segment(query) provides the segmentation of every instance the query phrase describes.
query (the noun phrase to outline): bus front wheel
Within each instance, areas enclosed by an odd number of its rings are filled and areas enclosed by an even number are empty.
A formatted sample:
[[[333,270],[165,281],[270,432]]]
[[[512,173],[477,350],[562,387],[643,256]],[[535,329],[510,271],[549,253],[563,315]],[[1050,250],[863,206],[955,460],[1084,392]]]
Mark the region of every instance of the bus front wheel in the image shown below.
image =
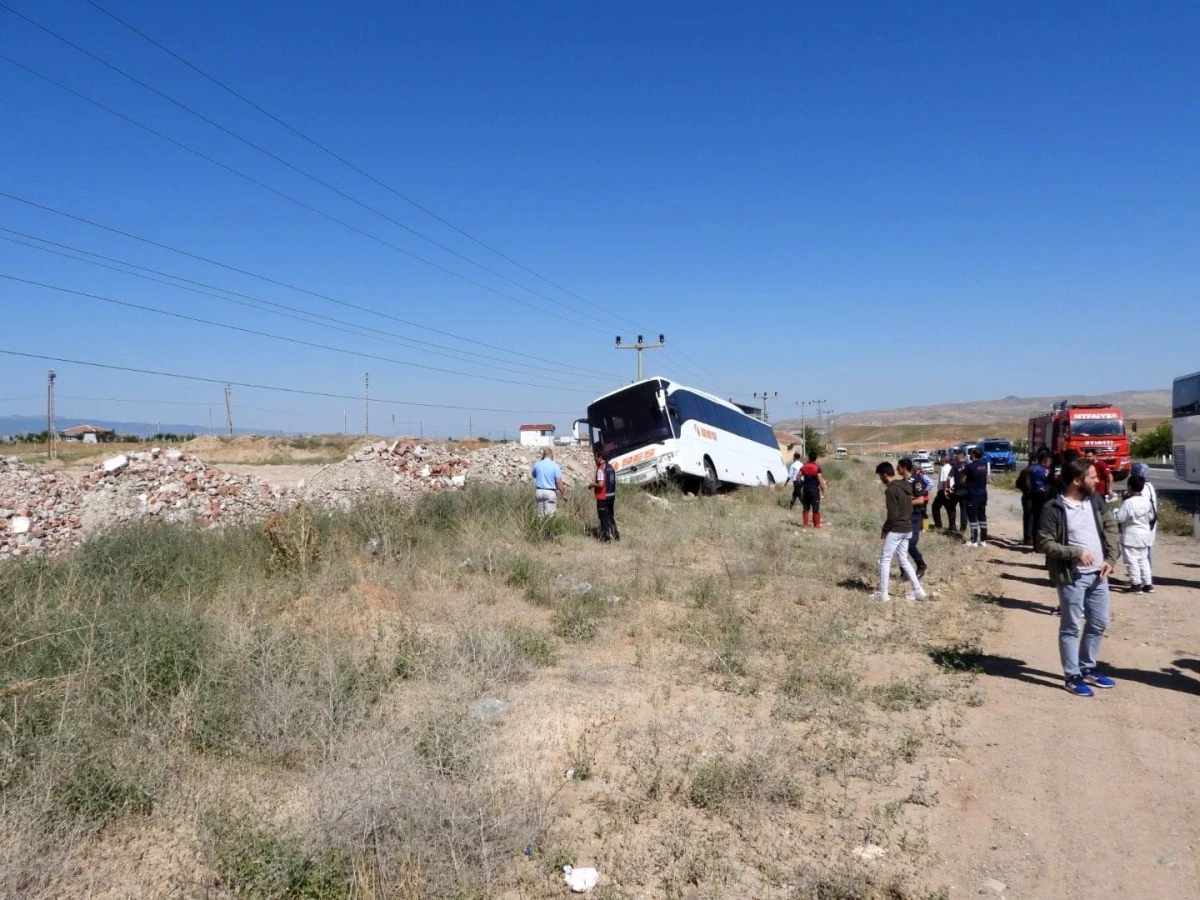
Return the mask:
[[[709,495],[716,494],[720,485],[715,468],[711,460],[706,456],[704,459],[704,468],[705,472],[702,486],[704,493]]]

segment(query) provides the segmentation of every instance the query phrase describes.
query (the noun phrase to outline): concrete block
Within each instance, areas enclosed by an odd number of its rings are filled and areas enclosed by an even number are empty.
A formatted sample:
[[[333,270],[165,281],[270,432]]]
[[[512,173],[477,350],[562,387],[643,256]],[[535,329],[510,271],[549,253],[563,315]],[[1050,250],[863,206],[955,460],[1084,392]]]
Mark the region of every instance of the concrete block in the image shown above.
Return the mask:
[[[129,460],[126,455],[122,454],[106,460],[103,464],[103,471],[107,474],[115,474],[120,472],[126,468],[129,464]]]
[[[31,518],[24,516],[15,516],[10,521],[10,528],[13,534],[25,534],[29,532],[31,527]]]

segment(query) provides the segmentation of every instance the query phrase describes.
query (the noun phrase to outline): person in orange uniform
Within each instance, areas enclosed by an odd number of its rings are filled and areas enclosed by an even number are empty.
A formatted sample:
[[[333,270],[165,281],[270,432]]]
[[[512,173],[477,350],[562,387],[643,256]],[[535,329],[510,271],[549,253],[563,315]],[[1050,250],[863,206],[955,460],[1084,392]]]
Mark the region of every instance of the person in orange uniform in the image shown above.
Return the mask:
[[[593,483],[593,487],[600,527],[600,536],[603,541],[620,540],[619,532],[615,520],[616,478],[614,468],[605,460],[601,450],[596,450],[594,455],[596,467]]]

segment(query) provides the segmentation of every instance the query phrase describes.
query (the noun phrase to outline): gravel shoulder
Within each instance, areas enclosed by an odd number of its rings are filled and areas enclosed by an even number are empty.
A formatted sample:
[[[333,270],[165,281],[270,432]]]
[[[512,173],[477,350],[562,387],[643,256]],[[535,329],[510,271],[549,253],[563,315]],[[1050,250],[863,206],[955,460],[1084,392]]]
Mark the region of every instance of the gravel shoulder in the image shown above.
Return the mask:
[[[986,551],[999,577],[994,601],[1004,609],[1002,628],[984,645],[983,706],[966,710],[961,760],[943,787],[931,839],[941,858],[936,880],[952,885],[951,897],[986,895],[1053,900],[1080,895],[1103,900],[1200,897],[1200,643],[1200,622],[1194,612],[1200,584],[1200,543],[1164,536],[1155,550],[1155,595],[1113,594],[1113,618],[1100,657],[1119,684],[1089,699],[1072,697],[1063,690],[1057,651],[1056,595],[1046,579],[1041,556],[998,545]],[[993,534],[1007,542],[1020,537],[1018,510],[1010,493],[991,505]]]

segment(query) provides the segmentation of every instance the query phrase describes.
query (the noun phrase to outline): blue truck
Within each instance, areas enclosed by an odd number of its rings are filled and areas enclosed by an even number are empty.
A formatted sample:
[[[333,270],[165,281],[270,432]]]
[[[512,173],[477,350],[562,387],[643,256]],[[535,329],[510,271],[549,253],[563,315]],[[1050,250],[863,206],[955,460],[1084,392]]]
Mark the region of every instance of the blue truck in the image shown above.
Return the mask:
[[[988,462],[992,471],[1015,471],[1017,467],[1017,456],[1010,441],[998,439],[984,439],[977,444],[982,453],[982,458]]]

